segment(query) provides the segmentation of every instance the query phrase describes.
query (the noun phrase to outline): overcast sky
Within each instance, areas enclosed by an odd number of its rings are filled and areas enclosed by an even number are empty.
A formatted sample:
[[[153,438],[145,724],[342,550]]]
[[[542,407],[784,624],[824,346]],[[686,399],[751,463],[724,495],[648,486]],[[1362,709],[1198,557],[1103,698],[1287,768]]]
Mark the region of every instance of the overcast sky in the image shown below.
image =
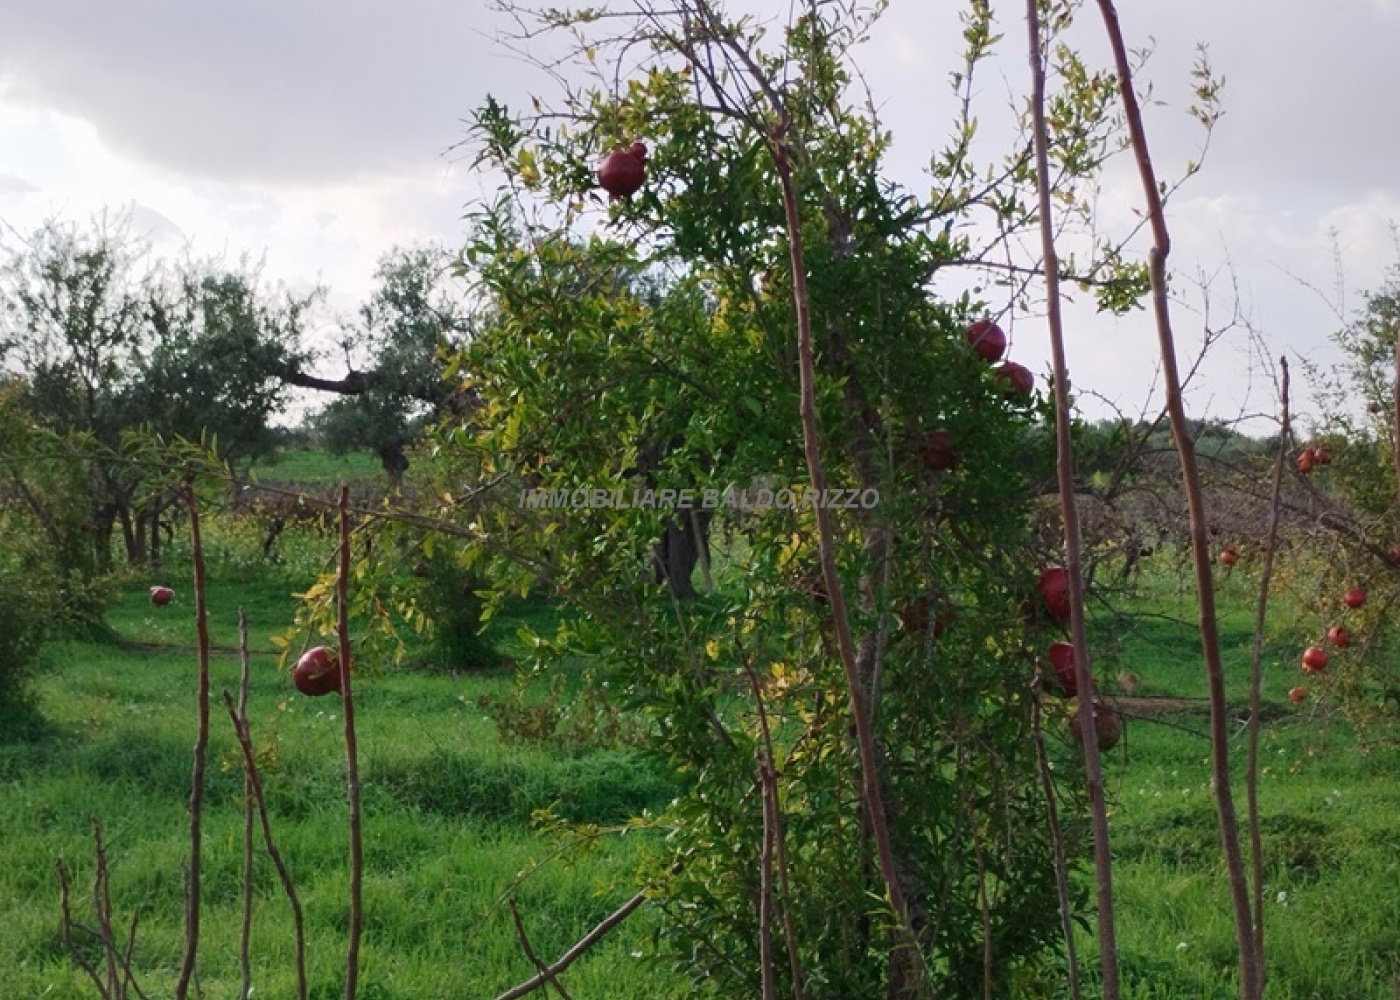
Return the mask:
[[[24,231],[53,215],[81,219],[104,206],[132,208],[137,226],[168,254],[191,242],[197,254],[265,254],[268,276],[299,286],[325,281],[334,291],[332,306],[348,313],[367,292],[376,259],[394,245],[434,239],[455,247],[464,240],[463,212],[489,185],[448,149],[466,136],[463,123],[490,93],[517,105],[529,94],[552,95],[549,80],[495,40],[505,25],[483,0],[343,0],[335,5],[304,0],[0,0],[0,218]],[[1211,299],[1216,322],[1233,307],[1229,263],[1237,277],[1244,312],[1268,341],[1268,351],[1328,361],[1335,306],[1353,308],[1396,259],[1390,221],[1400,222],[1400,0],[1174,0],[1120,5],[1130,44],[1155,49],[1147,71],[1164,106],[1151,108],[1148,125],[1158,171],[1173,176],[1198,152],[1199,133],[1186,116],[1195,46],[1206,42],[1216,72],[1225,77],[1224,111],[1203,170],[1171,204],[1179,290],[1198,272],[1218,275]],[[896,137],[891,173],[914,190],[926,189],[920,167],[949,134],[952,101],[945,83],[958,55],[957,4],[938,0],[895,0],[860,57],[885,122]],[[1144,311],[1115,322],[1076,307],[1069,350],[1072,378],[1135,412],[1150,391],[1156,357],[1155,334]],[[1251,347],[1243,331],[1226,336],[1194,385],[1193,411],[1218,416],[1274,408],[1266,385],[1250,373]],[[1008,56],[981,80],[990,128],[1005,97],[1027,85],[1022,4],[998,6]],[[1040,374],[1049,357],[1042,324],[1022,321],[1012,331],[1014,356]],[[1125,178],[1111,182],[1101,201],[1106,223],[1130,221],[1136,197]],[[1087,59],[1107,61],[1090,5],[1081,34]],[[1176,318],[1187,351],[1200,340],[1200,312],[1182,308]],[[1334,231],[1349,298],[1328,305],[1336,290]],[[749,6],[785,16],[786,0],[749,0]]]

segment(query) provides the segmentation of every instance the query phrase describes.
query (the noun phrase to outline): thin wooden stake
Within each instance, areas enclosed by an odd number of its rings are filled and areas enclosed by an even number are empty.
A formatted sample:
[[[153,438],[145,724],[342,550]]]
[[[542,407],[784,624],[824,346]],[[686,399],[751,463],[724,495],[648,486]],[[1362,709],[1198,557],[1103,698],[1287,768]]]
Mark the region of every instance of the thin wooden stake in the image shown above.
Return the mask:
[[[1257,963],[1258,988],[1262,996],[1266,975],[1264,960],[1263,852],[1258,801],[1258,757],[1261,720],[1262,659],[1267,607],[1279,532],[1283,471],[1288,455],[1291,432],[1289,401],[1289,371],[1286,357],[1280,357],[1280,397],[1281,403],[1280,434],[1273,472],[1268,528],[1263,556],[1255,618],[1250,681],[1250,717],[1248,731],[1246,779],[1247,817],[1252,859],[1252,898],[1255,954]]]
[[[239,957],[241,984],[240,1000],[249,1000],[252,993],[250,952],[253,903],[254,858],[253,853],[254,823],[254,805],[251,773],[245,768],[243,813],[242,908],[239,945]],[[237,718],[247,727],[247,706],[250,666],[250,659],[246,610],[241,604],[238,609],[240,673]]]
[[[1139,103],[1134,87],[1132,65],[1113,0],[1097,0],[1115,62],[1117,82],[1139,174],[1153,240],[1148,261],[1153,310],[1158,336],[1166,403],[1177,450],[1189,513],[1191,546],[1199,605],[1199,627],[1210,705],[1211,775],[1221,844],[1227,871],[1239,957],[1240,989],[1242,1000],[1260,1000],[1259,959],[1255,952],[1248,884],[1244,868],[1229,765],[1228,718],[1204,496],[1190,425],[1185,411],[1171,319],[1166,264],[1171,245],[1160,189],[1152,163]]]
[[[197,683],[197,733],[193,753],[193,769],[189,802],[189,829],[190,845],[185,892],[185,950],[174,993],[176,1000],[185,1000],[195,969],[200,929],[202,828],[202,807],[207,754],[209,719],[209,668],[210,646],[205,595],[205,571],[197,501],[192,484],[185,484],[185,498],[190,522],[197,637],[198,678]]]
[[[1045,73],[1038,0],[1026,0],[1033,85],[1032,111],[1037,185],[1048,320],[1053,362],[1057,455],[1057,475],[1065,544],[1065,567],[1071,597],[1071,632],[1078,692],[1078,713],[1094,843],[1095,881],[1103,1000],[1116,1000],[1120,996],[1108,821],[1096,725],[1094,719],[1093,679],[1085,625],[1082,568],[1082,540],[1075,490],[1071,429],[1070,388],[1063,329],[1048,158],[1048,140],[1045,116]]]
[[[362,856],[360,790],[353,701],[351,687],[351,645],[348,627],[348,588],[351,544],[347,486],[342,485],[338,505],[340,541],[337,581],[337,628],[339,643],[339,663],[346,761],[349,839],[349,926],[346,959],[345,1000],[355,1000],[357,990],[360,940],[362,927]]]

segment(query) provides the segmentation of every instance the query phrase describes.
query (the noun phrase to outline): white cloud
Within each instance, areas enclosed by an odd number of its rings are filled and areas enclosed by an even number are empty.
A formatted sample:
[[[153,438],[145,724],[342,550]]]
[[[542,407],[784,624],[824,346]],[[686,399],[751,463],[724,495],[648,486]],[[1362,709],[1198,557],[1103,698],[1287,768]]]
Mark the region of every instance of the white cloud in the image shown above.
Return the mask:
[[[4,5],[5,31],[0,37],[0,217],[24,229],[53,214],[79,218],[107,206],[132,206],[134,224],[164,248],[190,241],[197,254],[266,255],[266,275],[303,289],[323,280],[333,288],[325,333],[368,292],[376,261],[390,246],[435,238],[454,246],[464,239],[463,207],[491,185],[441,154],[466,134],[463,122],[491,91],[518,105],[530,86],[551,94],[549,79],[491,40],[501,25],[479,0],[407,0],[395,6],[352,0],[331,8],[305,0],[175,3],[153,0],[50,0]],[[1400,131],[1387,127],[1388,99],[1400,90],[1400,63],[1391,52],[1400,24],[1398,0],[1342,0],[1327,6],[1298,2],[1180,0],[1124,10],[1124,25],[1135,44],[1154,41],[1147,74],[1157,82],[1148,122],[1156,167],[1168,179],[1198,155],[1202,133],[1186,114],[1196,42],[1209,42],[1214,69],[1225,77],[1224,110],[1205,168],[1171,203],[1174,257],[1183,294],[1197,270],[1216,275],[1213,316],[1228,308],[1232,266],[1250,319],[1282,349],[1325,358],[1337,317],[1303,284],[1332,288],[1334,230],[1353,291],[1373,286],[1396,256],[1388,222],[1400,219]],[[928,155],[948,140],[956,103],[946,84],[961,40],[956,5],[897,0],[859,54],[885,123],[896,135],[890,169],[911,190],[923,189]],[[1156,337],[1146,313],[1105,319],[1080,302],[1069,307],[1071,368],[1080,385],[1108,387],[1117,403],[1134,409],[1152,382]],[[1005,53],[978,76],[979,115],[989,152],[1006,144],[1010,97],[1025,86],[1020,11],[1005,9]],[[1228,410],[1247,406],[1249,344],[1242,334],[1228,338],[1204,368],[1196,401]],[[1134,224],[1139,202],[1130,163],[1118,164],[1100,202],[1103,224],[1119,232]],[[1039,319],[1016,328],[1017,357],[1040,373],[1049,354]],[[1100,25],[1088,7],[1074,37],[1091,62],[1106,63]],[[1199,296],[1187,296],[1178,319],[1184,355],[1200,334]]]

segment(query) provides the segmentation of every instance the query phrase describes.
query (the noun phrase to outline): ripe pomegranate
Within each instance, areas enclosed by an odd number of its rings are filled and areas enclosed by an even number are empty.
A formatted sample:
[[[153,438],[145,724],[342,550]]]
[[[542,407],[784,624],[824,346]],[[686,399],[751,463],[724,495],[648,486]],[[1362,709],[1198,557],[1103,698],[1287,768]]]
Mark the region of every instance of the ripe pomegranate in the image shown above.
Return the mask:
[[[1120,716],[1105,705],[1095,702],[1092,710],[1092,714],[1099,749],[1102,753],[1111,750],[1120,740],[1123,729],[1123,723]],[[1083,749],[1083,732],[1077,708],[1070,720],[1070,730],[1077,744]]]
[[[149,593],[149,597],[152,604],[156,606],[161,607],[168,605],[173,598],[174,593],[171,588],[157,585],[150,588]]]
[[[1306,673],[1315,674],[1323,672],[1328,664],[1328,655],[1322,648],[1315,646],[1310,646],[1303,652],[1302,661],[1303,669]]]
[[[1236,564],[1239,558],[1237,551],[1229,546],[1221,550],[1219,557],[1221,563],[1226,567],[1230,567]]]
[[[642,187],[645,181],[645,173],[646,147],[640,143],[634,143],[630,148],[615,150],[607,155],[600,166],[597,173],[600,186],[609,193],[611,201],[629,197]]]
[[[1295,686],[1288,691],[1288,699],[1295,705],[1301,704],[1306,698],[1306,689],[1300,686]]]
[[[945,471],[954,468],[959,457],[952,447],[951,438],[947,430],[937,429],[929,433],[919,448],[920,456],[928,467],[935,471]]]
[[[969,326],[965,334],[966,340],[976,354],[986,362],[993,363],[999,360],[1005,352],[1007,341],[1005,334],[997,324],[989,319],[985,318],[975,322]]]
[[[293,671],[294,684],[300,692],[309,696],[316,697],[340,691],[340,677],[338,657],[326,647],[316,647],[309,650],[300,657]]]
[[[1297,460],[1297,469],[1300,474],[1309,474],[1313,469],[1315,462],[1315,456],[1312,447],[1307,447],[1301,452]]]
[[[1035,387],[1035,379],[1031,372],[1026,368],[1018,363],[1011,361],[1005,361],[994,370],[994,378],[1002,387],[1003,396],[1012,397],[1025,397],[1031,395]]]
[[[1319,466],[1325,466],[1330,464],[1332,459],[1328,450],[1323,445],[1317,445],[1312,448],[1314,463]]]
[[[932,615],[932,637],[937,638],[943,634],[951,624],[956,615],[956,609],[942,592],[934,591],[918,597],[906,604],[898,613],[901,629],[914,635],[925,635],[928,631]]]
[[[1065,642],[1055,642],[1046,650],[1061,692],[1068,697],[1074,697],[1077,693],[1077,684],[1076,665],[1073,646]]]
[[[1358,609],[1364,605],[1366,598],[1366,594],[1364,590],[1358,587],[1349,589],[1343,596],[1343,601],[1349,608]]]
[[[1071,599],[1068,574],[1062,566],[1052,566],[1041,572],[1037,584],[1043,605],[1052,618],[1061,623],[1068,621],[1071,614]]]
[[[1348,629],[1341,625],[1334,625],[1327,631],[1327,639],[1330,645],[1338,649],[1346,648],[1350,643],[1350,635]]]

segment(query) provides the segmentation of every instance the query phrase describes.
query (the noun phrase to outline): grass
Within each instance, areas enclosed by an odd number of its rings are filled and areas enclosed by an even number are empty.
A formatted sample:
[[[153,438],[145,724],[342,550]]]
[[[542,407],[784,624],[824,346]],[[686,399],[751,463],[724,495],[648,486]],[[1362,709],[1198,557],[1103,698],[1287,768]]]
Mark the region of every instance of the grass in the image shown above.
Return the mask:
[[[1276,607],[1264,650],[1263,691],[1267,709],[1260,749],[1260,809],[1263,842],[1266,952],[1269,1000],[1390,998],[1400,965],[1400,827],[1399,749],[1381,744],[1363,754],[1350,727],[1322,712],[1311,699],[1298,709],[1287,702],[1287,690],[1305,680],[1298,667],[1299,643],[1287,607]],[[1106,775],[1112,800],[1111,834],[1124,997],[1138,998],[1236,997],[1234,931],[1209,779],[1207,717],[1199,710],[1153,720],[1131,720],[1123,749],[1111,754]],[[1204,700],[1206,687],[1194,621],[1193,595],[1180,593],[1175,576],[1148,575],[1130,607],[1139,617],[1099,619],[1097,646],[1118,652],[1107,671],[1130,670],[1141,679],[1140,694]],[[1240,573],[1219,582],[1222,648],[1228,698],[1232,706],[1231,750],[1237,812],[1244,820],[1245,725],[1256,581]],[[1080,944],[1091,956],[1096,946],[1087,936]]]
[[[506,669],[466,674],[388,672],[357,687],[366,838],[366,922],[362,998],[489,997],[531,974],[501,899],[516,877],[558,846],[531,831],[531,814],[544,806],[579,822],[608,824],[665,804],[671,789],[633,755],[616,749],[568,754],[502,742],[477,700],[509,694],[514,675]],[[58,938],[54,858],[73,868],[77,910],[85,915],[92,817],[100,818],[108,839],[115,907],[121,919],[141,911],[137,971],[154,997],[172,983],[181,946],[180,867],[184,855],[194,687],[193,626],[187,585],[174,578],[176,601],[162,610],[148,604],[144,581],[133,583],[107,618],[123,643],[51,643],[36,686],[43,727],[0,746],[0,906],[8,916],[0,942],[0,997],[92,995]],[[1281,607],[1265,650],[1265,698],[1270,710],[1260,752],[1270,1000],[1375,1000],[1392,996],[1391,978],[1400,968],[1400,751],[1381,743],[1363,754],[1350,730],[1309,702],[1295,709],[1285,695],[1300,679],[1295,624]],[[1196,708],[1156,719],[1130,718],[1124,743],[1107,760],[1123,996],[1156,1000],[1236,997],[1234,935],[1208,780],[1206,717]],[[347,916],[343,768],[338,700],[302,698],[277,668],[270,639],[287,627],[294,591],[306,585],[323,552],[320,540],[289,546],[276,570],[249,563],[254,540],[225,533],[211,520],[211,623],[216,646],[233,647],[238,604],[249,612],[255,651],[250,710],[276,831],[307,910],[312,996],[338,996]],[[1140,695],[1203,700],[1205,689],[1191,593],[1160,567],[1094,622],[1100,677],[1137,674]],[[207,798],[201,987],[211,1000],[236,996],[242,779],[225,715],[215,706]],[[519,900],[537,953],[554,957],[632,893],[647,839],[605,837],[574,863],[551,862],[522,883]],[[680,996],[685,987],[669,970],[643,958],[653,923],[645,907],[568,972],[564,982],[576,998]],[[259,846],[253,976],[259,997],[292,995],[291,937],[288,910]],[[1242,571],[1219,583],[1228,696],[1237,708],[1247,697],[1255,583]],[[495,625],[506,652],[519,622],[549,623],[556,612],[525,602]],[[213,662],[214,693],[236,684],[237,658],[220,652]],[[1233,765],[1242,777],[1245,730],[1232,723]],[[1078,944],[1091,967],[1096,945],[1086,933]]]
[[[357,700],[365,817],[366,919],[362,998],[490,996],[532,974],[500,898],[516,877],[553,848],[530,831],[531,812],[550,806],[572,820],[609,824],[666,803],[670,789],[635,758],[618,750],[563,758],[540,750],[503,746],[475,701],[482,694],[503,694],[513,682],[508,671],[469,676],[386,674],[359,686]],[[37,694],[47,723],[36,739],[0,746],[0,908],[10,916],[0,940],[0,995],[20,997],[92,995],[57,936],[56,856],[73,868],[76,906],[83,915],[91,869],[90,821],[99,818],[107,835],[114,905],[120,919],[142,912],[135,963],[146,990],[159,997],[173,979],[182,939],[180,889],[193,726],[195,659],[187,650],[154,647],[189,643],[189,607],[152,608],[134,587],[110,616],[123,638],[147,644],[135,647],[66,642],[48,646]],[[270,654],[255,657],[249,698],[254,740],[262,753],[273,824],[306,909],[312,996],[337,996],[343,971],[347,851],[339,700],[314,701],[296,694]],[[205,827],[204,929],[199,980],[207,998],[236,997],[242,778],[227,717],[217,704],[213,716]],[[554,957],[635,891],[633,874],[645,842],[605,837],[580,863],[552,865],[523,883],[519,904],[538,954]],[[665,970],[643,966],[633,955],[649,926],[640,914],[570,970],[568,980],[580,996],[652,997]],[[254,979],[259,997],[293,995],[290,913],[259,846]],[[215,643],[232,643],[238,602],[248,606],[253,648],[263,650],[288,621],[290,581],[211,587]],[[223,653],[212,664],[214,694],[237,685],[237,658]]]
[[[269,482],[291,482],[310,485],[334,485],[344,481],[384,482],[384,474],[379,458],[368,452],[355,452],[337,456],[327,451],[306,449],[286,449],[269,460],[257,463],[253,471],[258,480]]]

